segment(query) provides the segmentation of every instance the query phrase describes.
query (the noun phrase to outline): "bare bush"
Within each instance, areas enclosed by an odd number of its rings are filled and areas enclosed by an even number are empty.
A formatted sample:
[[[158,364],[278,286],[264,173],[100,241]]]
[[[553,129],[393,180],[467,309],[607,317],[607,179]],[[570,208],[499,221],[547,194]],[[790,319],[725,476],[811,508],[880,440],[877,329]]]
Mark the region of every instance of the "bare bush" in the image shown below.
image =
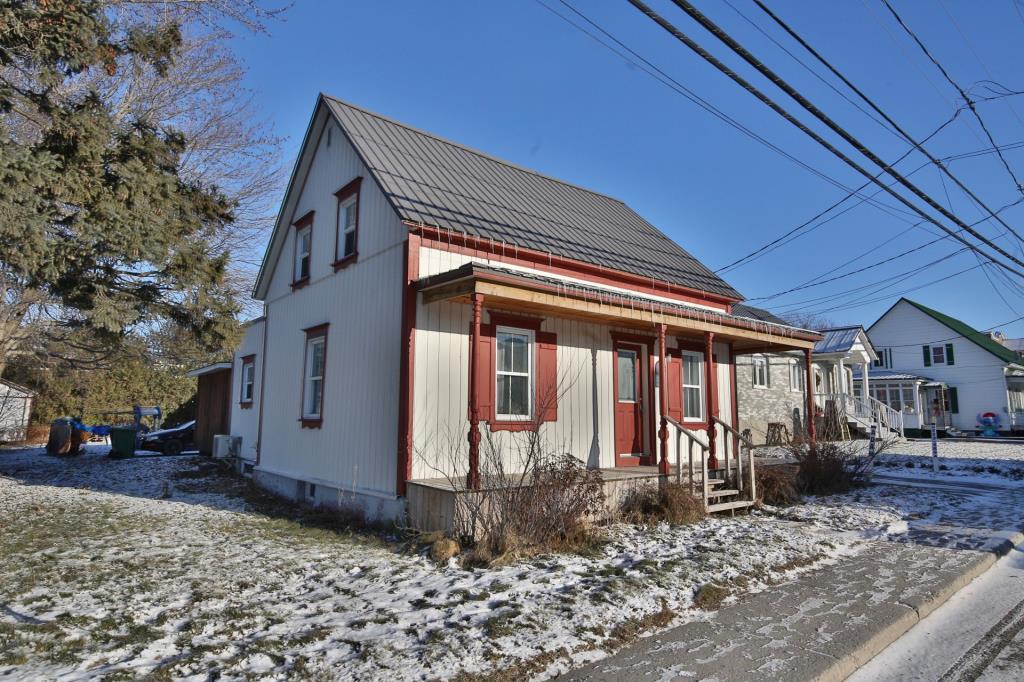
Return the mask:
[[[759,466],[756,470],[757,491],[760,502],[775,506],[789,506],[797,503],[801,500],[795,484],[798,468],[797,466],[783,464],[770,466]]]
[[[855,486],[865,484],[870,478],[876,456],[891,446],[895,439],[877,439],[875,453],[869,454],[867,445],[862,441],[822,442],[813,443],[802,440],[795,442],[786,448],[799,465],[795,481],[798,492],[805,494],[832,494],[846,491]]]
[[[705,518],[706,514],[703,501],[690,493],[688,485],[670,483],[662,485],[638,487],[629,492],[623,500],[620,510],[623,520],[629,523],[640,523],[649,524],[663,522],[673,525],[687,525],[696,523]]]
[[[580,460],[546,445],[536,428],[501,438],[487,432],[480,449],[480,489],[467,490],[458,462],[466,462],[466,449],[457,443],[449,447],[450,462],[443,474],[457,494],[451,533],[463,546],[472,548],[465,560],[469,564],[488,565],[519,556],[560,549],[570,549],[591,543],[594,536],[593,521],[604,509],[604,494],[600,472],[588,469]]]

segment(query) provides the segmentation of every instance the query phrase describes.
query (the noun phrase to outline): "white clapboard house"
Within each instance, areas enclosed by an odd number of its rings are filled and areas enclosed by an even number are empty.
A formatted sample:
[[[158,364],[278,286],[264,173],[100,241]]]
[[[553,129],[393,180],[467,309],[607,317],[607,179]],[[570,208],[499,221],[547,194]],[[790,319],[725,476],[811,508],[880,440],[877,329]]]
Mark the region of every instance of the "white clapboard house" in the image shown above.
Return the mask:
[[[909,434],[926,435],[933,423],[942,431],[950,427],[966,432],[979,430],[979,417],[990,413],[996,415],[999,431],[1006,433],[1024,428],[1024,361],[1017,352],[997,342],[990,334],[979,331],[962,321],[908,299],[902,298],[866,330],[879,358],[868,372],[869,393],[872,397],[903,413],[904,427]],[[864,373],[858,371],[854,381],[862,385]]]
[[[254,291],[266,315],[250,326],[235,359],[232,433],[241,437],[240,453],[258,482],[280,494],[318,504],[355,504],[371,515],[394,517],[407,513],[418,526],[444,525],[437,497],[488,486],[481,474],[483,444],[509,458],[505,469],[514,471],[517,444],[536,431],[547,447],[571,454],[612,481],[666,475],[695,450],[697,465],[736,466],[734,358],[754,352],[812,349],[817,334],[732,313],[741,294],[619,200],[536,173],[326,96],[319,96]]]

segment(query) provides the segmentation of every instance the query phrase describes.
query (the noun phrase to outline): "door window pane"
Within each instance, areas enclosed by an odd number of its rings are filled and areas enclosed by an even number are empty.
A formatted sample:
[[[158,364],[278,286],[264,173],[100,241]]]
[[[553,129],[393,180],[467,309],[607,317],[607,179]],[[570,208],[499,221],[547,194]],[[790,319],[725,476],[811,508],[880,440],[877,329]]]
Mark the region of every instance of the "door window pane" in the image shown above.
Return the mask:
[[[621,402],[636,402],[637,395],[636,376],[636,372],[637,356],[635,352],[626,350],[620,350],[617,352],[618,394],[618,400]]]

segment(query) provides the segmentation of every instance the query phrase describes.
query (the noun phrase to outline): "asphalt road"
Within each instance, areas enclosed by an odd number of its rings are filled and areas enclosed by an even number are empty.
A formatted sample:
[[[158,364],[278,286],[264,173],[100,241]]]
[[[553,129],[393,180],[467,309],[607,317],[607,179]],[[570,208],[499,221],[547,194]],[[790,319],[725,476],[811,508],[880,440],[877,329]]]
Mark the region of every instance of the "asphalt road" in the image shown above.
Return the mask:
[[[1024,543],[999,560],[994,566],[962,589],[947,602],[923,619],[849,678],[849,682],[863,682],[923,680],[948,682],[1024,680]]]

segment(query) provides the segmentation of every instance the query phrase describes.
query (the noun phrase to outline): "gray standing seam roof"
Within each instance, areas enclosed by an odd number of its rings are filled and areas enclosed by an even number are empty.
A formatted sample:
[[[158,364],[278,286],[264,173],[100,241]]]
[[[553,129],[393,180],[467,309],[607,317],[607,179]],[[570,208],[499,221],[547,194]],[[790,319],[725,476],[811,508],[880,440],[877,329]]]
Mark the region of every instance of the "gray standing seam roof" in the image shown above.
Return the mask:
[[[814,353],[823,354],[849,351],[857,339],[859,334],[863,331],[861,327],[857,326],[838,328],[820,330],[823,335],[823,339],[816,344],[814,349]]]
[[[749,305],[745,303],[735,303],[732,307],[733,315],[788,326],[793,326],[769,311]]]
[[[740,293],[619,200],[533,172],[324,95],[325,100],[402,220],[460,233],[506,245],[539,251],[731,298],[741,298]]]

